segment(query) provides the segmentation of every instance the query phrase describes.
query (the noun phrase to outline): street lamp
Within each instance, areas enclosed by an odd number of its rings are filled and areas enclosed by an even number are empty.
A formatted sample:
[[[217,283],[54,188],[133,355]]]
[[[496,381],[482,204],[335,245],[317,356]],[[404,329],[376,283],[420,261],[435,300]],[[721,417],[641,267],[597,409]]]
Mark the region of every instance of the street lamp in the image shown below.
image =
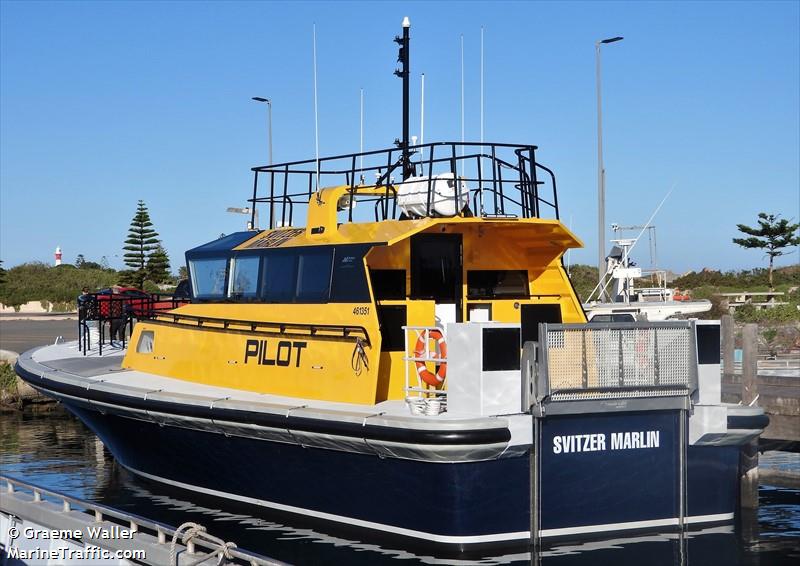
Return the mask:
[[[269,165],[273,165],[272,152],[272,103],[271,99],[260,97],[252,97],[252,100],[263,103],[266,103],[268,106],[268,131],[269,153]]]
[[[250,215],[252,214],[254,222],[249,220],[248,219],[247,226],[247,230],[258,230],[258,215],[257,208],[243,207],[229,207],[225,210],[230,213],[234,213]]]
[[[603,288],[603,282],[605,274],[605,191],[605,172],[603,164],[602,135],[602,107],[601,84],[601,45],[622,41],[623,37],[618,36],[611,38],[600,40],[595,43],[596,51],[596,79],[597,101],[598,169],[598,265],[599,293],[598,297],[601,301],[606,294]]]

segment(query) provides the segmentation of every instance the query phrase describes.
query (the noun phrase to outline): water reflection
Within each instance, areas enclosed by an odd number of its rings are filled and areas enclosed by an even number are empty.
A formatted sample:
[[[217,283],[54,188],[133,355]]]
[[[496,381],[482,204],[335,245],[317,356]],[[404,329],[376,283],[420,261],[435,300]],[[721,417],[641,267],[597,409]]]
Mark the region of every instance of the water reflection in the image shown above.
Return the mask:
[[[526,564],[556,566],[600,564],[659,566],[721,564],[740,565],[771,564],[797,564],[800,557],[800,490],[765,487],[760,490],[759,537],[755,544],[745,545],[731,527],[717,527],[681,535],[674,533],[549,546],[534,556],[526,552],[459,558],[432,555],[352,537],[325,533],[315,525],[307,525],[293,518],[290,525],[284,517],[266,511],[253,515],[230,508],[220,509],[218,500],[211,500],[137,478],[116,464],[91,431],[61,408],[55,410],[0,414],[0,468],[3,472],[47,488],[130,511],[148,518],[176,525],[189,520],[204,524],[213,534],[235,542],[241,547],[291,563],[371,565],[405,563],[434,564]]]

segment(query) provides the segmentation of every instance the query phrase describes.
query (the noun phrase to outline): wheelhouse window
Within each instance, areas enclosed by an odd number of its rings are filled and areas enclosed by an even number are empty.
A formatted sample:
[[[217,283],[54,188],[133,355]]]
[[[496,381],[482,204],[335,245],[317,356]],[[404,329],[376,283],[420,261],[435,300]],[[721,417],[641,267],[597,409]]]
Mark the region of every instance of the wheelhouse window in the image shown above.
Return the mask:
[[[231,279],[229,285],[229,296],[234,299],[252,299],[258,297],[258,281],[259,275],[260,257],[256,256],[244,256],[231,259]]]
[[[261,298],[266,302],[283,303],[293,302],[297,283],[297,255],[290,251],[289,253],[279,252],[274,252],[263,257]]]
[[[296,302],[328,302],[331,280],[332,248],[326,248],[306,251],[300,254],[298,260],[298,268]]]
[[[335,255],[332,282],[331,301],[348,303],[363,302],[370,302],[370,297],[363,257],[369,246],[356,246],[340,246],[335,249]]]
[[[527,270],[476,270],[467,272],[468,292],[468,298],[473,299],[527,298],[529,297],[528,276]]]
[[[195,297],[199,299],[221,299],[225,297],[227,267],[228,263],[227,258],[205,258],[203,259],[195,259],[189,261],[190,274]]]

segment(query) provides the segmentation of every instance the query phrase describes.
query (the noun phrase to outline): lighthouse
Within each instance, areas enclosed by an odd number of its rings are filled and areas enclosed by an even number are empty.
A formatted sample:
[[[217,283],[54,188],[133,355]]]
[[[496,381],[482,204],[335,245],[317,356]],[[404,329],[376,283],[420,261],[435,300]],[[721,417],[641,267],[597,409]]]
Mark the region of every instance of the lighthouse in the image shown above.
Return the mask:
[[[55,266],[60,266],[62,262],[62,251],[60,247],[61,246],[57,246],[55,250],[54,256],[55,258]]]

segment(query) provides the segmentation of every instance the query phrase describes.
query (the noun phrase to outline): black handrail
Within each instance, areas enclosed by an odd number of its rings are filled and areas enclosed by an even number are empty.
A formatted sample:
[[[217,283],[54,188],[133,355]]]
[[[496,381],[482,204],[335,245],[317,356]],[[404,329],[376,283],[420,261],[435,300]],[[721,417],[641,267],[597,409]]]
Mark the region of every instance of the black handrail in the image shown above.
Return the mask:
[[[365,345],[369,345],[369,334],[363,326],[308,323],[296,323],[259,321],[202,316],[179,313],[168,313],[160,312],[155,314],[150,318],[150,322],[183,325],[189,324],[209,330],[237,331],[251,333],[290,335],[297,335],[297,331],[306,333],[310,336],[320,336],[320,332],[337,334],[346,339],[352,338],[362,340]],[[339,337],[325,334],[324,337]]]
[[[253,197],[249,199],[255,216],[255,208],[262,203],[268,206],[269,228],[275,228],[278,222],[284,225],[293,223],[295,205],[306,205],[317,187],[346,186],[349,197],[344,222],[353,222],[353,207],[357,201],[374,200],[376,192],[358,193],[362,185],[386,188],[375,204],[376,219],[393,219],[397,217],[398,189],[405,183],[427,181],[427,193],[419,204],[428,216],[440,215],[435,211],[444,198],[437,189],[436,177],[447,173],[452,175],[454,192],[452,197],[457,216],[517,216],[523,218],[542,218],[544,210],[551,210],[555,218],[559,217],[554,173],[535,161],[536,146],[499,143],[455,142],[436,142],[409,147],[412,153],[411,172],[425,177],[395,181],[392,176],[405,170],[401,148],[393,148],[254,167]],[[464,206],[464,189],[469,192],[490,190],[493,196],[491,202],[482,201],[480,210],[471,210]],[[537,168],[547,173],[543,181],[537,174]],[[374,175],[374,182],[368,178]]]

